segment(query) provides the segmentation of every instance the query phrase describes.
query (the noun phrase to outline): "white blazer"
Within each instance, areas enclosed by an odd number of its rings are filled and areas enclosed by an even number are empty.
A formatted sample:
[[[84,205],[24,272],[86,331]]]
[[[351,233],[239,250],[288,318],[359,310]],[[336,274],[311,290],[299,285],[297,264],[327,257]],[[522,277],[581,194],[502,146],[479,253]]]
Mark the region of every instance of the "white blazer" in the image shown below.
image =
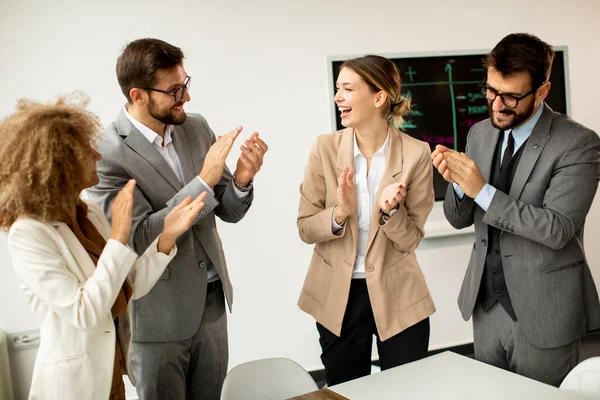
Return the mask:
[[[41,323],[40,332],[40,345],[35,363],[29,400],[108,400],[110,392],[114,363],[116,334],[111,309],[126,278],[133,289],[133,299],[140,298],[150,291],[176,253],[176,247],[168,256],[157,251],[157,238],[141,257],[120,242],[109,239],[96,267],[85,249],[68,226],[61,222],[48,223],[33,219],[20,219],[11,226],[8,236],[8,243],[15,271],[28,302]],[[89,209],[88,218],[105,238],[110,237],[111,229],[99,206],[86,200]],[[129,346],[130,335],[125,340],[119,335],[125,351]]]

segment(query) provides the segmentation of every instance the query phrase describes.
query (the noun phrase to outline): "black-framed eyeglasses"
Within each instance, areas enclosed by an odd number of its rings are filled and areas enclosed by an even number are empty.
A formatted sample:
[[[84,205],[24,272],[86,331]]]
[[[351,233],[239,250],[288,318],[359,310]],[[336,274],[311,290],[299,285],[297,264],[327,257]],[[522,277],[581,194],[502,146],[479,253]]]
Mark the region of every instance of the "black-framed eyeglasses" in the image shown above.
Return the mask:
[[[190,89],[191,83],[191,76],[186,76],[185,80],[183,85],[177,88],[170,91],[166,91],[158,89],[152,88],[140,88],[140,89],[149,91],[153,91],[167,94],[173,96],[175,102],[177,103],[181,101],[185,95],[185,91]]]
[[[490,102],[490,104],[494,102],[497,96],[499,96],[503,104],[507,107],[512,108],[516,108],[521,100],[527,97],[536,91],[543,84],[535,86],[528,92],[521,96],[517,96],[509,94],[500,93],[495,89],[486,85],[488,84],[484,82],[478,85],[481,89],[481,92],[486,99]]]

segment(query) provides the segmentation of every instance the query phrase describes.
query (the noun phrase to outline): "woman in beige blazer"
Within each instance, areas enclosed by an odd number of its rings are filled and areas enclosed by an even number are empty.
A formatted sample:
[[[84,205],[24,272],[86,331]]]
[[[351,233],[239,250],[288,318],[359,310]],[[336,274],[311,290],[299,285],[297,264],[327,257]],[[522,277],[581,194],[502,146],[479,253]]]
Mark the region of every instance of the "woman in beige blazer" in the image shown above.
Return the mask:
[[[331,134],[319,136],[312,147],[300,191],[301,195],[297,223],[301,240],[315,247],[298,306],[316,318],[328,386],[370,374],[372,339],[376,335],[381,368],[386,369],[426,357],[429,338],[429,316],[436,310],[414,252],[424,234],[424,224],[434,202],[430,146],[396,129],[411,106],[409,100],[400,96],[400,76],[394,63],[380,56],[367,56],[346,61],[342,66],[337,80],[335,100],[345,129]]]
[[[165,219],[163,232],[140,258],[126,245],[131,231],[131,216],[135,181],[130,181],[116,198],[112,206],[113,218],[112,230],[98,206],[80,200],[78,196],[82,190],[97,183],[96,163],[101,157],[94,149],[94,141],[100,130],[97,118],[80,107],[59,101],[55,106],[21,102],[19,111],[0,123],[0,228],[9,229],[8,242],[15,271],[27,300],[40,322],[40,344],[34,368],[29,398],[48,400],[94,400],[125,399],[121,372],[127,364],[127,350],[131,341],[127,317],[127,300],[143,297],[153,287],[176,252],[175,239],[187,230],[203,204],[203,196],[193,200],[189,198],[173,209]]]

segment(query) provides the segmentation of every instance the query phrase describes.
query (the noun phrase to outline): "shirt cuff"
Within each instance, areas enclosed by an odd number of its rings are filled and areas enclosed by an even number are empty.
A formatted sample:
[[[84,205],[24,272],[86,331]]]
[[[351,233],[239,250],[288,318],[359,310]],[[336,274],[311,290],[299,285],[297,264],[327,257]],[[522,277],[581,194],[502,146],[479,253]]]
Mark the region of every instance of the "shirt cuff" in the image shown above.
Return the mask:
[[[232,180],[232,184],[234,191],[240,200],[244,200],[245,199],[249,196],[250,192],[250,191],[243,192],[236,188],[235,183],[234,185]]]
[[[199,179],[201,183],[205,186],[212,196],[214,196],[214,192],[212,188],[199,176],[197,176],[197,179]]]
[[[337,206],[335,207],[334,208],[332,214],[332,231],[335,232],[343,228],[343,225],[338,224],[335,220],[334,216],[335,214],[335,210]]]
[[[453,188],[456,195],[459,200],[461,200],[463,199],[465,194],[461,187],[456,183],[453,183]]]
[[[474,200],[479,206],[482,210],[487,211],[495,194],[497,189],[492,186],[486,183],[483,188],[475,198]]]

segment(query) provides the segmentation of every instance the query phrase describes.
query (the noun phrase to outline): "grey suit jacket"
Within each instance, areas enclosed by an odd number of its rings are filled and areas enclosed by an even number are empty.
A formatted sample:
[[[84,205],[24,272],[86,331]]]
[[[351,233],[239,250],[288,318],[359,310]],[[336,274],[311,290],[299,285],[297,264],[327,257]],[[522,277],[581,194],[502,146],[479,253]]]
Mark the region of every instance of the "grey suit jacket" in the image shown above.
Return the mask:
[[[129,179],[137,179],[134,197],[132,236],[129,243],[138,254],[142,253],[162,231],[164,218],[172,208],[188,196],[195,197],[208,189],[196,177],[200,172],[208,149],[215,140],[215,136],[204,118],[198,114],[189,114],[185,124],[176,127],[171,135],[181,164],[186,184],[182,185],[166,161],[144,136],[136,129],[122,111],[116,119],[106,130],[98,148],[103,158],[98,164],[99,184],[89,189],[86,195],[99,204],[110,221],[112,201]],[[231,311],[233,295],[221,241],[216,228],[215,215],[227,222],[237,222],[245,215],[253,200],[253,192],[241,202],[233,189],[231,173],[226,167],[222,178],[214,188],[214,196],[207,194],[204,208],[196,218],[191,229],[177,239],[178,253],[149,294],[131,304],[131,319],[134,341],[163,342],[189,339],[197,330],[202,318],[205,302],[207,283],[207,268],[210,263],[214,265],[222,281],[228,305]]]
[[[459,202],[450,183],[444,200],[444,212],[449,222],[458,229],[474,224],[476,236],[469,263],[459,295],[458,302],[463,318],[468,321],[473,311],[482,279],[488,242],[488,225],[501,229],[500,243],[505,280],[520,327],[527,340],[540,348],[553,348],[571,343],[589,330],[600,327],[600,306],[597,293],[586,258],[583,245],[584,223],[596,192],[600,175],[600,138],[592,131],[544,105],[542,114],[525,146],[509,193],[496,192],[487,211],[483,211],[472,199],[466,196]],[[485,180],[489,182],[495,147],[500,133],[488,119],[473,126],[467,138],[466,154],[476,162]]]

